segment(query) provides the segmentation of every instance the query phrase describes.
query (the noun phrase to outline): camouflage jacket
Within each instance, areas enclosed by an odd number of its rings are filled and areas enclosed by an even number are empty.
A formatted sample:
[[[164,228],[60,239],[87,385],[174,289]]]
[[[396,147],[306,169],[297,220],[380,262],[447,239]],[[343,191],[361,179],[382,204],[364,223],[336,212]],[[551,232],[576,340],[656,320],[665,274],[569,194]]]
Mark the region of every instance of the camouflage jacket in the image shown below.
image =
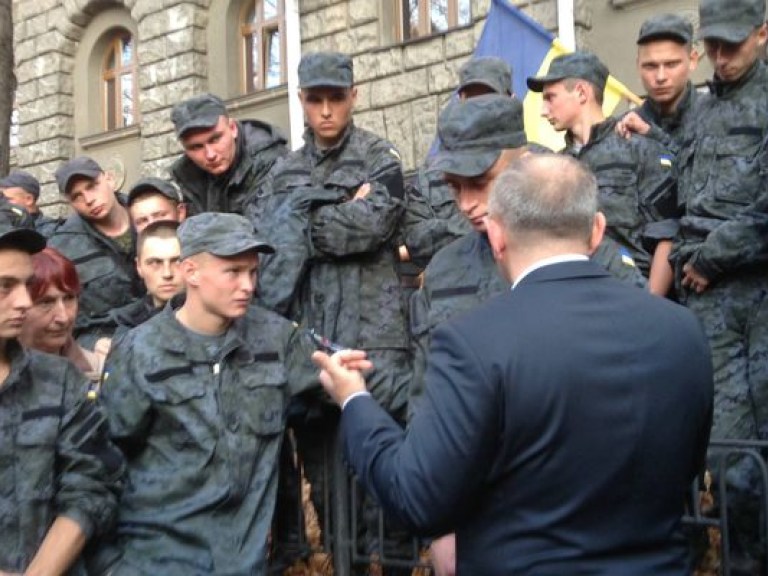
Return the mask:
[[[344,345],[367,349],[384,348],[407,348],[406,312],[396,271],[396,234],[402,213],[403,185],[399,155],[390,143],[367,131],[351,125],[335,147],[325,150],[316,149],[311,132],[305,136],[305,146],[287,157],[271,175],[268,190],[254,219],[257,230],[267,236],[277,249],[277,253],[264,261],[259,274],[259,294],[264,304]],[[366,182],[372,186],[366,198],[352,200],[353,195]]]
[[[453,316],[470,310],[494,295],[510,288],[510,284],[499,274],[487,236],[477,232],[471,232],[439,251],[425,269],[423,285],[411,298],[410,326],[411,330],[411,346],[413,357],[413,375],[409,391],[409,418],[418,407],[418,401],[424,390],[424,378],[432,332],[437,325]],[[644,287],[646,280],[628,256],[625,249],[606,237],[592,256],[592,260],[602,265],[615,277],[633,286]]]
[[[32,214],[31,217],[33,223],[34,229],[46,238],[50,238],[54,234],[57,229],[63,222],[63,220],[49,217],[40,212]]]
[[[113,574],[265,574],[267,541],[276,499],[277,467],[289,395],[316,385],[317,372],[311,363],[312,341],[281,316],[255,306],[231,325],[222,342],[216,362],[177,320],[170,304],[162,312],[126,334],[108,357],[100,396],[106,408],[111,436],[126,455],[128,463],[126,489],[120,504],[117,541],[123,556]]]
[[[136,271],[135,264],[135,242],[130,254],[123,253],[114,241],[99,232],[75,212],[59,227],[49,241],[49,245],[57,249],[75,264],[82,288],[79,300],[79,309],[74,332],[79,337],[82,333],[95,331],[107,327],[110,333],[115,324],[110,317],[111,310],[127,304],[144,295],[144,286]]]
[[[765,267],[768,262],[768,70],[765,63],[758,61],[739,82],[727,84],[717,82],[710,84],[711,94],[698,98],[694,113],[696,121],[687,124],[678,161],[679,197],[684,209],[679,237],[675,244],[672,256],[679,274],[683,264],[690,262],[698,272],[713,281],[740,269]]]
[[[87,399],[89,382],[74,366],[62,358],[33,351],[23,351],[16,341],[8,341],[11,363],[11,372],[0,388],[0,520],[0,570],[18,574],[25,570],[56,517],[63,516],[76,521],[88,538],[102,534],[111,528],[115,519],[123,469],[121,453],[109,442],[105,420],[97,404]],[[70,574],[85,574],[83,563],[79,562],[70,570]]]
[[[442,179],[442,173],[429,171],[423,165],[418,172],[416,185],[406,187],[406,204],[402,227],[402,239],[408,250],[411,261],[423,269],[434,255],[443,247],[472,230],[466,218],[457,209],[452,188]]]
[[[677,153],[681,143],[685,124],[690,120],[697,95],[696,91],[691,82],[689,81],[684,95],[680,101],[673,115],[664,116],[655,102],[648,97],[638,109],[637,113],[650,125],[650,130],[646,136],[659,142],[671,152]]]
[[[232,166],[226,174],[219,176],[212,176],[196,165],[184,155],[177,159],[170,169],[171,175],[180,187],[188,207],[188,214],[192,215],[204,212],[235,212],[243,215],[246,202],[254,196],[277,159],[288,152],[285,139],[278,129],[264,122],[253,120],[237,121],[239,131],[236,158]]]
[[[588,143],[578,150],[569,134],[566,138],[567,145],[565,152],[575,157],[590,168],[597,178],[600,208],[607,218],[607,235],[630,250],[631,255],[644,275],[648,275],[653,252],[658,241],[672,238],[676,235],[678,210],[675,192],[675,183],[672,173],[672,155],[658,142],[649,138],[637,135],[628,140],[615,133],[616,118],[609,118],[593,126]]]
[[[151,296],[147,295],[142,298],[117,309],[113,309],[110,313],[112,319],[116,326],[116,328],[112,336],[113,343],[115,342],[130,330],[145,322],[161,311],[163,307],[159,308],[155,307]]]

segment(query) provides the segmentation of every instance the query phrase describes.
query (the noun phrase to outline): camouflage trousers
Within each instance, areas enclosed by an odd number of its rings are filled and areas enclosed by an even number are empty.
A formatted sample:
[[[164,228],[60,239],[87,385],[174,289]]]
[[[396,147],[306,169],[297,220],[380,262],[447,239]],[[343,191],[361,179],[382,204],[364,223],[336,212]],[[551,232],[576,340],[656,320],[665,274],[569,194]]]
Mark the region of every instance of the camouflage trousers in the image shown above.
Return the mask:
[[[716,439],[768,439],[768,275],[761,273],[750,273],[733,280],[716,283],[701,295],[682,291],[681,301],[693,311],[701,321],[710,343],[712,354],[714,381],[714,416],[711,438]],[[764,561],[761,527],[765,521],[760,503],[764,495],[764,481],[758,463],[750,457],[733,457],[722,463],[722,469],[715,460],[708,463],[716,482],[719,475],[724,473],[726,480],[733,574],[756,573]],[[745,571],[735,568],[741,565],[746,566]]]
[[[708,338],[712,354],[714,381],[714,416],[712,432],[712,439],[768,439],[768,273],[762,271],[743,274],[737,279],[717,282],[702,294],[683,292],[680,300],[699,317]]]

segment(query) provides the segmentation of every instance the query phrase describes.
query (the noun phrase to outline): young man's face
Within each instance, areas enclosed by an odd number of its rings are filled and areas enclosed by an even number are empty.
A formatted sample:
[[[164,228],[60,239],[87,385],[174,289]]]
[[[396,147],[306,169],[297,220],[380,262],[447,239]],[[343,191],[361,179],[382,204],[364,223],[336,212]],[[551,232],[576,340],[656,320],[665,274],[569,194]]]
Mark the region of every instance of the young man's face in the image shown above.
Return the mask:
[[[676,106],[684,94],[690,74],[696,67],[698,60],[698,55],[689,45],[665,39],[651,41],[638,46],[638,54],[637,63],[641,81],[650,99],[662,106]]]
[[[486,232],[486,218],[488,214],[488,200],[495,179],[504,169],[510,161],[503,153],[490,168],[479,176],[469,177],[446,173],[443,178],[453,190],[456,204],[460,212],[467,218],[474,229],[479,232]]]
[[[548,120],[555,130],[559,131],[571,129],[577,122],[581,108],[579,101],[579,92],[575,89],[569,90],[566,85],[566,80],[554,82],[545,85],[542,92],[542,108],[541,115]]]
[[[351,120],[357,92],[356,88],[330,87],[314,87],[300,90],[300,98],[307,123],[313,132],[317,145],[323,148],[331,147],[337,143]]]
[[[129,213],[133,224],[137,231],[140,232],[153,222],[163,220],[182,222],[186,216],[186,208],[184,204],[176,202],[159,193],[148,193],[140,196],[133,201],[129,207]]]
[[[83,218],[91,222],[98,223],[108,219],[119,205],[114,192],[114,184],[112,178],[106,173],[102,172],[99,176],[93,179],[84,177],[76,177],[70,185],[66,196],[72,208]]]
[[[32,305],[28,289],[28,284],[33,275],[32,259],[28,253],[13,248],[0,248],[0,341],[18,337],[22,329],[29,310]]]
[[[191,257],[191,262],[184,264],[184,274],[188,287],[188,298],[197,298],[204,309],[210,314],[225,320],[231,320],[241,317],[246,313],[255,290],[259,258],[257,252],[252,251],[231,257],[223,258],[204,253]]]
[[[29,213],[33,213],[37,211],[36,201],[34,196],[21,187],[11,187],[2,189],[2,193],[10,203],[23,208]]]
[[[704,39],[705,51],[715,71],[716,77],[725,82],[734,82],[738,80],[749,70],[759,57],[768,37],[765,24],[754,30],[742,43],[731,43],[716,39]]]
[[[137,270],[145,285],[148,293],[152,298],[155,307],[161,307],[169,300],[184,289],[184,282],[180,267],[180,245],[178,239],[174,237],[168,238],[150,237],[143,240],[140,253],[136,259]]]
[[[180,140],[187,157],[200,168],[212,175],[216,176],[226,173],[232,166],[235,160],[237,148],[236,140],[238,136],[238,126],[235,120],[222,115],[214,128],[189,130],[182,136]]]

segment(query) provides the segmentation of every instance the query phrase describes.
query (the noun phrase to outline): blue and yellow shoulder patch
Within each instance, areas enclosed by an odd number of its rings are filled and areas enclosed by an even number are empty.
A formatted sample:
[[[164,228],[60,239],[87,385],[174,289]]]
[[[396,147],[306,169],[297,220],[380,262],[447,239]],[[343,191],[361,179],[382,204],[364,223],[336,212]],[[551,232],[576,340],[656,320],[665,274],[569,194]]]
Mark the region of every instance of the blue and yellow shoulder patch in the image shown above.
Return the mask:
[[[622,247],[619,252],[621,257],[622,264],[627,266],[636,267],[636,263],[626,248]]]
[[[667,168],[672,168],[673,156],[670,154],[664,153],[666,154],[661,154],[659,155],[659,159],[660,165]]]

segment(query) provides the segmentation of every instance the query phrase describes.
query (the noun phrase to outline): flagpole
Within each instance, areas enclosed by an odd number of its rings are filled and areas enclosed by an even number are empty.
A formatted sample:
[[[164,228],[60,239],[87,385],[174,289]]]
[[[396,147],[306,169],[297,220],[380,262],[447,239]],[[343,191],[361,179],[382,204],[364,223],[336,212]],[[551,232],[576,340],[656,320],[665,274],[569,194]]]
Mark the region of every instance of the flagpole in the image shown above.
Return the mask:
[[[574,11],[573,0],[557,0],[558,37],[560,41],[568,50],[573,51],[576,49],[575,42],[575,34]]]

